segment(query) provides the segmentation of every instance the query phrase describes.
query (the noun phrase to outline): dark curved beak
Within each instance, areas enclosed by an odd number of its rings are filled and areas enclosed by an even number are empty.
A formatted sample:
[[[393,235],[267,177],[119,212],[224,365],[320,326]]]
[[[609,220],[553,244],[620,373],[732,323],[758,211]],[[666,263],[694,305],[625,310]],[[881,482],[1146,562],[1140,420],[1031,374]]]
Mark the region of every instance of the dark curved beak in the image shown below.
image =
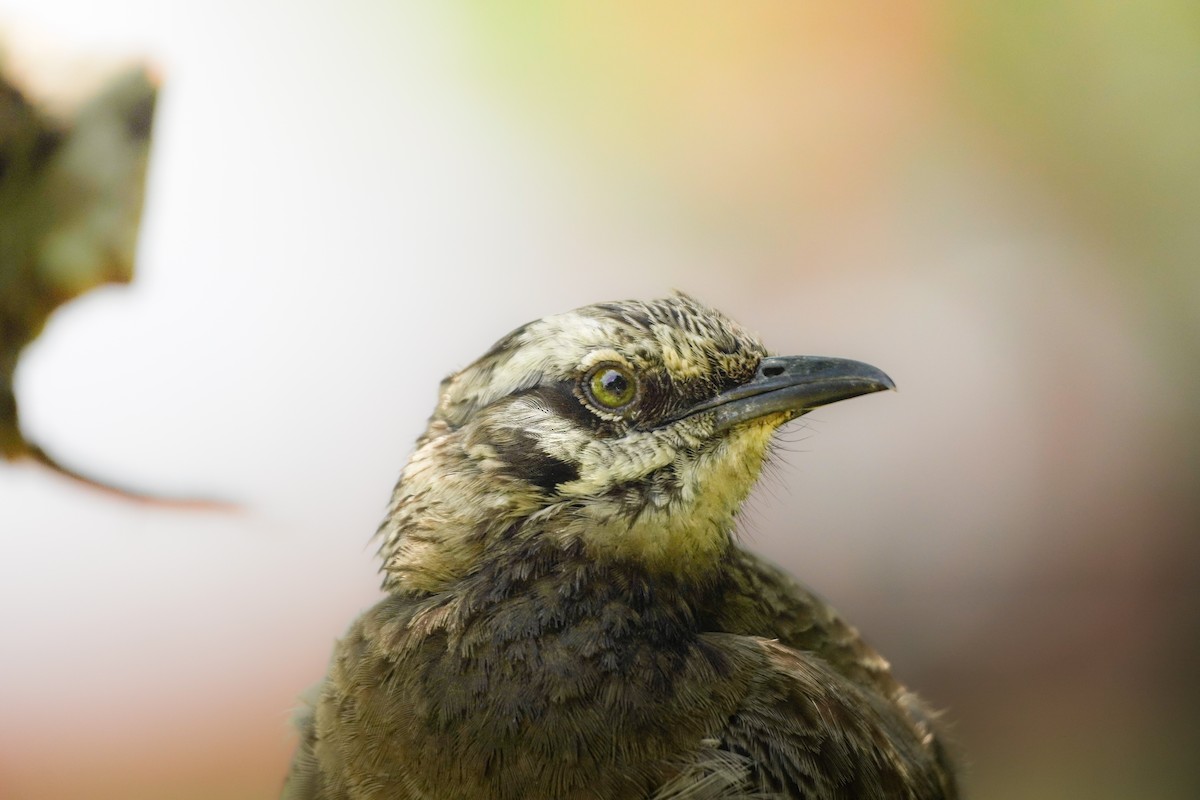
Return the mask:
[[[688,409],[683,416],[711,410],[716,413],[716,431],[722,431],[742,422],[777,412],[790,412],[789,418],[798,417],[818,407],[865,394],[895,389],[895,384],[886,374],[874,366],[853,360],[814,356],[771,356],[763,359],[752,379]]]

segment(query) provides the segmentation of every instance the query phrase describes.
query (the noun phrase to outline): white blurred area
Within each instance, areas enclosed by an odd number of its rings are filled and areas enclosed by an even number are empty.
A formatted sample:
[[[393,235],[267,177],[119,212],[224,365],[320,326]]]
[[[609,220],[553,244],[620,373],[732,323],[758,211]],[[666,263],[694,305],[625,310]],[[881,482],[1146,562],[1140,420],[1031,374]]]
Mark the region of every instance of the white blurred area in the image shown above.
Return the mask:
[[[1005,614],[998,605],[1021,566],[1063,557],[1108,560],[1116,548],[1135,571],[1142,553],[1121,519],[1152,513],[1142,500],[1172,439],[1166,425],[1184,402],[1142,356],[1148,334],[1100,263],[1106,257],[1032,187],[979,153],[908,154],[903,169],[870,192],[790,210],[766,234],[689,215],[656,180],[598,168],[485,90],[472,69],[456,7],[409,3],[292,4],[270,0],[200,4],[7,0],[2,15],[73,50],[145,57],[162,78],[137,275],[131,287],[98,290],[63,308],[25,356],[17,385],[27,430],[67,464],[149,491],[229,498],[240,511],[197,513],[119,502],[29,465],[0,467],[0,797],[11,798],[106,797],[260,797],[276,792],[292,746],[287,719],[297,694],[321,676],[334,638],[378,595],[371,539],[395,477],[434,404],[437,382],[521,322],[590,302],[686,290],[760,332],[774,351],[857,357],[889,371],[900,390],[822,409],[783,435],[779,461],[747,511],[745,536],[834,600],[896,662],[901,674],[952,674],[963,643]]]

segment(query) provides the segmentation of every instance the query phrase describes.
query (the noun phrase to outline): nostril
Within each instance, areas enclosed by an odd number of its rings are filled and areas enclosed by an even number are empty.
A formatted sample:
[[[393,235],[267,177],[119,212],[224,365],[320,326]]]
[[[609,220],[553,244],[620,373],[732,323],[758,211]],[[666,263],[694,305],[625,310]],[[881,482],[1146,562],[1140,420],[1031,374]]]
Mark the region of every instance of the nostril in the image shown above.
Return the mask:
[[[776,377],[784,373],[785,369],[781,366],[766,366],[761,369],[762,376],[767,378]]]

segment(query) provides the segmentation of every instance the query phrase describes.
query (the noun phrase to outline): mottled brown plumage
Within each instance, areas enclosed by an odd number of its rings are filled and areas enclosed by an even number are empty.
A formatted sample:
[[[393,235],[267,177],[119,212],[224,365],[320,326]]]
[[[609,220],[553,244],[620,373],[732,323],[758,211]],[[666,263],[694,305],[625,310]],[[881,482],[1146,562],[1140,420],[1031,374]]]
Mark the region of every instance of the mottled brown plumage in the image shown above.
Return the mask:
[[[294,800],[381,798],[396,800],[548,800],[569,799],[723,800],[758,798],[953,800],[955,777],[928,711],[890,675],[887,663],[819,598],[733,541],[733,518],[755,480],[775,429],[814,406],[890,387],[888,378],[868,365],[834,359],[769,357],[758,340],[712,309],[680,296],[658,301],[603,304],[548,318],[514,331],[478,361],[444,381],[438,407],[401,477],[381,531],[387,597],[355,622],[336,648],[328,675],[300,721],[301,741],[283,795]]]

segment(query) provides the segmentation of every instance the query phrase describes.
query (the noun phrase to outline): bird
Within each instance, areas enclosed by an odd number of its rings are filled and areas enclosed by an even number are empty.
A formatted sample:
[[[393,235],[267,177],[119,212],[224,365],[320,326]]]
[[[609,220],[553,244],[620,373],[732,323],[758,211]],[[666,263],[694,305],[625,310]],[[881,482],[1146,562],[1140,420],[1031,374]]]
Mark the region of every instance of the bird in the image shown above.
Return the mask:
[[[737,514],[757,480],[778,428],[817,407],[894,387],[891,378],[873,366],[845,358],[770,355],[759,338],[726,316],[681,292],[661,300],[600,303],[543,318],[513,330],[473,363],[442,381],[435,410],[401,474],[378,532],[384,598],[354,621],[335,647],[327,674],[297,713],[299,743],[283,786],[285,800],[726,800],[755,798],[953,800],[959,796],[956,761],[937,714],[892,675],[889,664],[831,606],[780,568],[742,546],[736,532]]]

